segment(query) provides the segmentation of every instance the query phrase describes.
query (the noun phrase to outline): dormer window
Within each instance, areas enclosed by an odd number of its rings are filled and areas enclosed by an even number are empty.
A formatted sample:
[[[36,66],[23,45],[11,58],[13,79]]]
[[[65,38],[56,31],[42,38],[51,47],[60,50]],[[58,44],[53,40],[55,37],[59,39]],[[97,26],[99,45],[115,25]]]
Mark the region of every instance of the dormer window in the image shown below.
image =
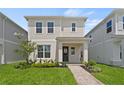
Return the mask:
[[[75,31],[76,29],[76,24],[74,23],[72,23],[72,31]]]
[[[42,22],[36,22],[36,33],[42,33]]]
[[[112,21],[111,19],[109,22],[108,21],[106,27],[107,25],[107,33],[111,32],[112,30]]]
[[[47,23],[48,29],[48,33],[53,33],[54,31],[54,23],[53,22],[49,22]]]

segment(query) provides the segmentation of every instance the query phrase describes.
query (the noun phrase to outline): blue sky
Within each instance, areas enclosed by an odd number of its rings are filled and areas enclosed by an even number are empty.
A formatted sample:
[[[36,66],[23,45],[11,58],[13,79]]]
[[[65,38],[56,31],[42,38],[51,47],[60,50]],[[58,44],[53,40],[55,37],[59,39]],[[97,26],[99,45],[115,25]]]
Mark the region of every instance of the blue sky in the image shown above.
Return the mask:
[[[50,16],[54,15],[55,16],[84,16],[88,17],[87,21],[85,25],[85,33],[89,32],[89,31],[103,19],[114,9],[111,8],[1,8],[0,11],[1,12],[3,13],[18,24],[22,27],[27,30],[28,29],[27,25],[27,21],[25,20],[24,16],[28,16],[32,15],[31,16],[35,15],[37,16],[42,15],[40,16],[45,15]]]

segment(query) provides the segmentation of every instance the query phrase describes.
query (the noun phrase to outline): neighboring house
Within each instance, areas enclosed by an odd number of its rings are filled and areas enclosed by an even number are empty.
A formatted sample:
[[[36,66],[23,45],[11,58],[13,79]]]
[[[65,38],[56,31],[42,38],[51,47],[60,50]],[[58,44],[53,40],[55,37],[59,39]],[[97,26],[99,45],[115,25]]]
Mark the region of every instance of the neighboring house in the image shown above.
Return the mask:
[[[27,40],[27,31],[26,31],[22,28],[16,24],[16,23],[11,20],[6,16],[4,14],[0,13],[0,64],[10,63],[18,60],[22,60],[22,57],[21,57],[15,53],[15,50],[19,48],[18,45],[21,41],[22,40]],[[18,39],[17,36],[20,32],[20,35],[21,33],[22,39]]]
[[[87,18],[83,17],[73,17],[55,16],[25,16],[25,17],[28,22],[29,31],[28,32],[28,40],[30,40],[37,43],[37,47],[38,47],[36,51],[32,55],[30,58],[33,59],[47,59],[47,60],[51,59],[56,60],[60,62],[64,62],[63,61],[70,63],[80,63],[80,59],[81,60],[87,61],[88,59],[88,46],[87,39],[84,38],[84,24]]]
[[[97,61],[97,62],[111,65],[124,66],[124,10],[122,9],[116,9],[110,14],[102,21],[88,33],[85,37],[90,38],[89,45],[89,59],[92,59]]]

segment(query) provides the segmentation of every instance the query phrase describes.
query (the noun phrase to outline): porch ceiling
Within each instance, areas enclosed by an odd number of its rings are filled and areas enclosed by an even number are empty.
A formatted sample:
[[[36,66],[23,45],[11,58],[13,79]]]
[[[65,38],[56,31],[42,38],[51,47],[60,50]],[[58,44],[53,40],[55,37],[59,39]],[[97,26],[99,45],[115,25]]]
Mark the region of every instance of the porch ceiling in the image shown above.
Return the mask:
[[[83,37],[58,37],[55,39],[61,42],[70,43],[85,43],[83,42],[87,40],[87,39]]]

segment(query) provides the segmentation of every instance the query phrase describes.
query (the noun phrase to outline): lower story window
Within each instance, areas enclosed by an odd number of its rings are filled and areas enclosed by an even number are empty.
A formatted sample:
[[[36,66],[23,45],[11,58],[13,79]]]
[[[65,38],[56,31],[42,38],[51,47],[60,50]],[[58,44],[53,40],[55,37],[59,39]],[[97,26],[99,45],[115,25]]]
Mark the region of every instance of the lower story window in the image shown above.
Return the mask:
[[[38,58],[50,58],[50,54],[51,46],[49,45],[38,45]]]
[[[75,47],[71,47],[71,55],[75,55]]]

